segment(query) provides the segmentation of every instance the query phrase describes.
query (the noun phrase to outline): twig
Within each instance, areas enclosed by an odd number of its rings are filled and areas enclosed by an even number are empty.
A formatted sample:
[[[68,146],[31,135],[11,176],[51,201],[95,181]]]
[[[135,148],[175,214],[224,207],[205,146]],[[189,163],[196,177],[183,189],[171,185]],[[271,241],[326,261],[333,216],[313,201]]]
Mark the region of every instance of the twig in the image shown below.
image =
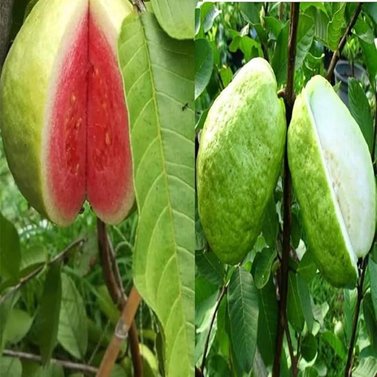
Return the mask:
[[[285,321],[285,329],[288,347],[289,352],[291,360],[292,366],[292,373],[293,377],[297,377],[298,375],[298,356],[294,354],[294,350],[291,337],[289,330],[288,323],[289,322]]]
[[[121,317],[117,324],[115,332],[113,337],[108,347],[102,360],[96,377],[109,377],[118,356],[121,345],[123,341],[127,337],[127,333],[129,333],[130,327],[134,320],[134,317],[141,301],[141,297],[134,286],[131,291],[126,304],[123,309]]]
[[[12,13],[14,5],[14,0],[2,0],[0,3],[0,31],[1,29],[0,38],[0,72],[8,51],[11,28],[12,22]]]
[[[102,221],[98,219],[97,224],[98,240],[101,263],[107,288],[114,303],[118,308],[121,313],[126,307],[127,298],[125,295],[121,277],[112,248],[107,235],[106,226]],[[129,341],[135,377],[142,377],[143,373],[142,361],[141,359],[139,345],[138,334],[136,326],[133,321],[129,329]]]
[[[134,5],[139,13],[144,12],[146,9],[145,5],[143,0],[132,0],[133,5]]]
[[[366,271],[368,262],[368,254],[362,261],[360,268],[361,271],[359,280],[357,286],[357,298],[352,327],[351,337],[348,352],[347,360],[344,377],[348,377],[352,376],[353,352],[356,338],[357,328],[359,317],[361,304],[363,297],[363,285]],[[374,241],[371,247],[373,248]]]
[[[67,258],[69,253],[77,248],[79,248],[86,242],[86,238],[79,238],[78,240],[74,241],[62,251],[49,261],[43,264],[24,277],[22,277],[18,283],[10,289],[2,296],[0,296],[0,305],[5,301],[5,299],[21,288],[32,279],[40,273],[46,268],[47,268],[56,262],[61,261]]]
[[[73,371],[80,372],[87,374],[96,374],[98,371],[98,369],[89,365],[77,363],[65,360],[51,359],[50,362],[52,364],[59,365],[66,369],[69,369]],[[29,353],[11,350],[5,349],[3,352],[3,356],[11,357],[38,362],[38,363],[42,363],[42,359],[41,356]]]
[[[352,17],[349,23],[346,28],[344,33],[336,49],[333,53],[327,73],[326,78],[329,81],[333,80],[332,79],[333,73],[335,66],[346,43],[347,38],[355,24],[360,13],[362,8],[363,3],[358,3],[358,4]]]
[[[287,149],[285,150],[284,165],[283,212],[283,240],[282,257],[279,280],[279,314],[275,353],[272,377],[280,377],[280,363],[282,350],[286,319],[287,296],[288,290],[288,281],[290,246],[291,222],[291,204],[292,196],[291,179],[288,164]],[[300,3],[291,3],[290,10],[290,32],[288,44],[288,51],[287,84],[285,91],[285,98],[287,126],[289,125],[291,119],[293,106],[295,100],[293,86],[294,88],[294,77],[297,33]]]
[[[197,373],[204,373],[204,369],[206,360],[206,357],[208,350],[210,338],[211,333],[214,322],[220,305],[223,298],[226,293],[228,285],[224,285],[221,290],[212,316],[209,329],[204,348],[202,361],[200,369]]]

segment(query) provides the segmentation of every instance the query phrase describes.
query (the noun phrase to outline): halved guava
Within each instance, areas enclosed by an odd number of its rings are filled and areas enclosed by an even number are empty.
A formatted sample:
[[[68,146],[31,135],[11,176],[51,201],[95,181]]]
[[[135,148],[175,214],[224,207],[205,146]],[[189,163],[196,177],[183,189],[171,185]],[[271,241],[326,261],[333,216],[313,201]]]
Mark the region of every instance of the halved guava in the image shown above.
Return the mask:
[[[106,223],[117,223],[124,219],[131,210],[134,200],[132,173],[132,164],[129,138],[127,109],[117,57],[117,41],[123,19],[132,12],[132,6],[125,0],[40,0],[35,6],[18,34],[5,62],[0,83],[0,119],[5,150],[10,168],[21,191],[33,207],[59,225],[67,225],[72,222],[80,210],[84,201],[88,199],[97,215]]]
[[[376,225],[376,189],[370,152],[358,125],[329,83],[322,76],[315,76],[309,82],[295,102],[292,119],[288,133],[288,155],[295,193],[299,202],[309,245],[309,251],[313,253],[319,268],[325,278],[335,286],[353,286],[357,277],[357,259],[366,255],[372,244]]]

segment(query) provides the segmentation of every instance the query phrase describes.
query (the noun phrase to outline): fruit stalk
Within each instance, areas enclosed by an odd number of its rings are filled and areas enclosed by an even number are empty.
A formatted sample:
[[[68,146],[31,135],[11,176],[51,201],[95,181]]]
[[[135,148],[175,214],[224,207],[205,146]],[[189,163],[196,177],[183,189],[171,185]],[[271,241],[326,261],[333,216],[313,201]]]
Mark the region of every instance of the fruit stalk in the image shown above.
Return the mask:
[[[352,29],[354,26],[361,11],[363,3],[359,3],[356,8],[354,13],[349,23],[346,28],[344,33],[336,49],[333,53],[331,61],[327,72],[326,79],[331,82],[333,75],[334,68],[346,43],[348,35],[350,34]]]
[[[280,363],[283,344],[283,340],[286,324],[286,316],[288,285],[288,274],[290,247],[291,221],[291,209],[292,191],[291,178],[288,163],[288,155],[286,148],[284,159],[283,218],[283,239],[282,258],[279,277],[279,316],[276,343],[276,348],[273,367],[273,377],[280,377]],[[286,109],[287,128],[290,122],[295,98],[293,88],[294,82],[294,72],[296,52],[296,45],[300,3],[291,3],[290,10],[290,30],[288,46],[288,54],[287,83],[284,98]]]
[[[124,311],[127,303],[127,299],[125,295],[121,277],[118,267],[116,263],[115,256],[109,241],[105,223],[104,223],[99,219],[97,219],[97,226],[98,244],[103,272],[106,285],[114,304],[117,306],[120,312]],[[131,322],[128,333],[133,366],[134,370],[134,377],[142,377],[143,371],[139,347],[138,333],[134,321]]]

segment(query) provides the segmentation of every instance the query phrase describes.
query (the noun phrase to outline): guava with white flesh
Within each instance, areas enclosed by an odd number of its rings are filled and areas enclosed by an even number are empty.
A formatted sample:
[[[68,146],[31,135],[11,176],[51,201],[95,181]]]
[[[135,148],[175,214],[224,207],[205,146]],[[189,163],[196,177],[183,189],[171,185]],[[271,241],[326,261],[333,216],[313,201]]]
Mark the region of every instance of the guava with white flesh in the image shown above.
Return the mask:
[[[366,142],[358,125],[326,79],[320,76],[315,76],[308,83],[305,88],[295,101],[292,118],[288,133],[288,156],[295,194],[299,203],[309,248],[309,252],[313,253],[319,269],[325,278],[332,284],[339,287],[354,287],[358,275],[357,259],[365,256],[370,248],[372,243],[376,226],[376,189],[371,156]]]
[[[222,262],[232,264],[240,262],[251,248],[261,230],[264,213],[268,202],[272,195],[281,170],[285,144],[286,128],[285,107],[282,99],[278,99],[276,78],[268,62],[261,58],[255,58],[242,67],[231,82],[216,99],[209,112],[201,136],[197,164],[197,176],[198,210],[205,235],[211,248]]]
[[[20,190],[33,207],[58,225],[68,225],[73,221],[80,210],[84,201],[88,199],[97,215],[104,221],[112,224],[122,221],[133,207],[134,200],[131,153],[129,141],[128,116],[121,75],[118,65],[117,52],[117,41],[123,19],[133,11],[132,6],[125,0],[40,0],[34,7],[18,34],[10,50],[3,68],[0,84],[0,121],[5,151],[9,166]]]

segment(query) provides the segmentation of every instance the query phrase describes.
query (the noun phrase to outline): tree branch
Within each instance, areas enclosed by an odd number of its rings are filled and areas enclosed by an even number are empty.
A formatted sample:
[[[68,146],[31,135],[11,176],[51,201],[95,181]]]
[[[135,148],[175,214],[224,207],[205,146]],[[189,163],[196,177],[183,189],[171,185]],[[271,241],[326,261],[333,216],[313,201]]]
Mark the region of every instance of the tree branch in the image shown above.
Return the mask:
[[[73,370],[71,371],[81,372],[85,374],[97,374],[98,369],[89,365],[76,363],[71,361],[55,359],[51,359],[49,363],[57,365],[64,367],[62,368]],[[29,353],[11,350],[3,350],[3,356],[17,358],[25,360],[34,361],[38,363],[42,363],[42,359],[41,356]]]
[[[284,165],[283,209],[283,238],[282,259],[280,268],[279,281],[278,285],[279,289],[279,314],[275,353],[272,377],[280,377],[280,363],[283,345],[284,332],[286,327],[286,314],[288,287],[289,257],[290,253],[291,217],[291,203],[292,197],[291,178],[288,163],[287,144],[285,148]],[[291,119],[293,106],[295,98],[294,93],[294,78],[297,34],[300,3],[291,3],[290,8],[290,31],[288,45],[288,56],[287,79],[287,83],[285,91],[286,118],[288,127]]]
[[[14,0],[2,0],[0,3],[0,31],[1,29],[0,38],[0,73],[9,48],[9,42],[12,23],[12,12],[14,4]]]
[[[221,291],[220,291],[218,299],[212,316],[208,333],[205,343],[203,354],[202,362],[201,365],[200,370],[197,371],[196,374],[200,375],[200,372],[203,376],[205,366],[206,358],[208,350],[211,332],[218,310],[222,300],[225,295],[226,294],[228,285],[227,284],[223,286]]]
[[[326,77],[327,80],[331,82],[333,76],[333,72],[336,64],[340,57],[340,55],[346,43],[348,35],[351,33],[352,28],[353,28],[362,9],[362,4],[364,3],[358,3],[357,7],[349,23],[346,28],[344,33],[336,49],[333,53],[328,70]]]
[[[130,328],[133,322],[138,308],[141,301],[141,297],[134,286],[131,291],[128,299],[123,309],[121,317],[118,322],[115,331],[114,335],[108,347],[102,360],[96,377],[109,377],[119,354],[122,342],[127,338],[127,333],[130,334]],[[133,376],[136,376],[135,372]]]
[[[127,298],[124,293],[123,283],[121,277],[112,248],[107,235],[106,226],[101,220],[97,219],[98,244],[99,248],[101,263],[107,288],[114,303],[118,308],[121,313],[126,309]],[[140,354],[138,335],[137,329],[133,320],[129,327],[129,341],[135,377],[142,377],[143,373],[142,362]],[[117,356],[119,352],[121,343],[120,341]]]
[[[80,238],[74,241],[62,251],[46,263],[43,264],[24,277],[22,277],[18,283],[7,291],[3,296],[0,296],[0,305],[4,302],[6,298],[10,296],[15,292],[21,288],[40,273],[46,268],[47,268],[53,264],[58,261],[63,261],[68,258],[71,251],[81,247],[86,242],[86,238]]]
[[[368,254],[362,261],[360,267],[360,275],[359,280],[357,286],[357,298],[352,327],[351,337],[348,352],[347,360],[344,377],[351,377],[352,375],[353,357],[353,353],[355,344],[357,329],[359,318],[361,304],[363,297],[363,285],[366,271],[368,262]],[[374,241],[371,247],[373,248]]]

